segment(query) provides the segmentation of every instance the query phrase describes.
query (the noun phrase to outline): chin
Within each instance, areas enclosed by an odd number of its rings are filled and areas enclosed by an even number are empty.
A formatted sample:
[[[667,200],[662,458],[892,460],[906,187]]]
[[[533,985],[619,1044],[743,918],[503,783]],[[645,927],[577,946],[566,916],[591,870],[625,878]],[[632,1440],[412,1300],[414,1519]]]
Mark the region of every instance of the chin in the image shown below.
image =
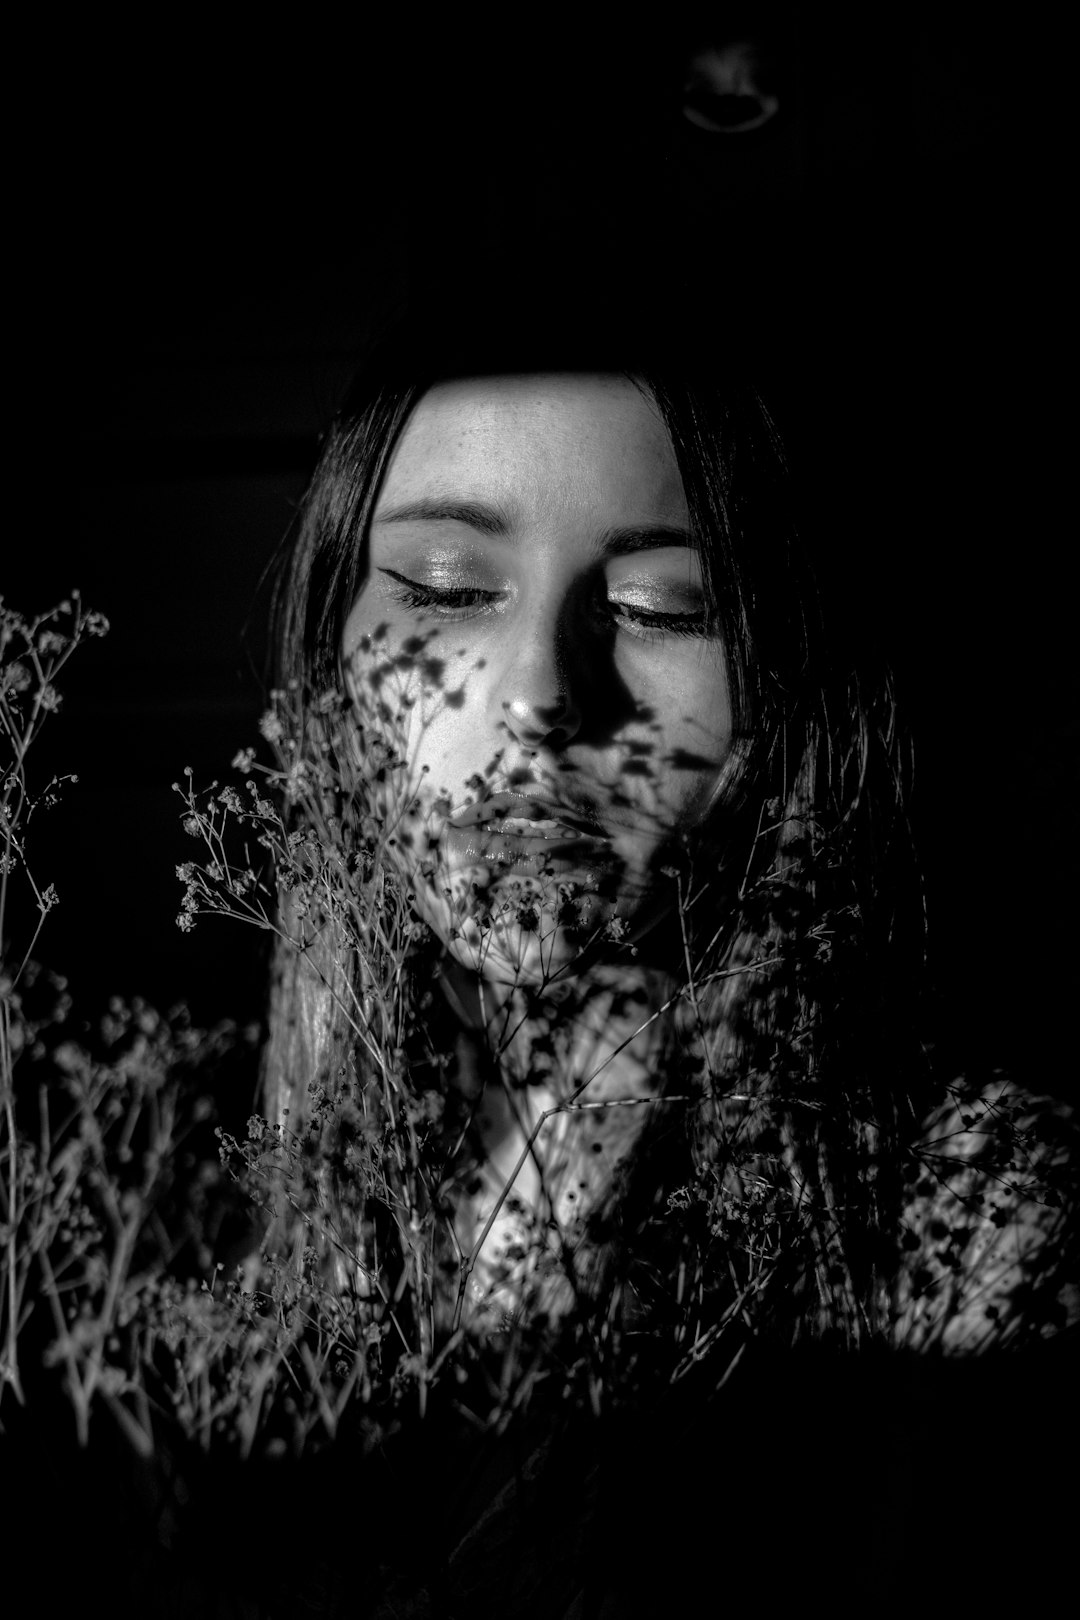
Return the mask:
[[[449,876],[441,895],[429,888],[420,900],[426,919],[458,962],[491,983],[539,988],[555,979],[572,978],[576,968],[606,934],[620,907],[594,890],[571,879],[498,874],[486,869],[473,868]]]

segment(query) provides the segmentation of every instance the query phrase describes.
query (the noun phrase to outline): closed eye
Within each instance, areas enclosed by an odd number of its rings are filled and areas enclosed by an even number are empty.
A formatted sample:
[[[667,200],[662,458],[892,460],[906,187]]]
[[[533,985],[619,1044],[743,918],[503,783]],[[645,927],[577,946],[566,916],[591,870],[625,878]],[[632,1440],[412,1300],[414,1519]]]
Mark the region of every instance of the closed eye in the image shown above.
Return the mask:
[[[398,588],[389,592],[393,598],[411,609],[432,612],[442,617],[454,619],[469,618],[488,609],[499,600],[500,594],[475,587],[449,588],[437,587],[416,582],[389,569],[382,568],[378,571],[396,582]]]
[[[426,612],[451,620],[469,619],[493,610],[503,598],[503,593],[475,587],[439,587],[412,580],[390,569],[380,567],[379,572],[396,583],[390,595],[411,610]],[[708,616],[704,609],[675,613],[656,612],[633,604],[605,598],[600,608],[610,623],[642,640],[657,641],[669,635],[705,638],[710,632]]]
[[[648,610],[631,604],[609,601],[608,610],[619,628],[625,628],[642,639],[658,640],[668,635],[703,637],[710,633],[708,615],[704,609],[677,613],[665,613]]]

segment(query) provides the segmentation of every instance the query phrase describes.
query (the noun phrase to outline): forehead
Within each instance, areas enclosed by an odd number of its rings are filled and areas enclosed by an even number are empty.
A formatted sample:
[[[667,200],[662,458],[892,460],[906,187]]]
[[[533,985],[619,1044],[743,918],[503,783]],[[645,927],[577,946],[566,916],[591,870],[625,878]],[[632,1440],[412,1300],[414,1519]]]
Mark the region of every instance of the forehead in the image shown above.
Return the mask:
[[[458,379],[437,383],[419,400],[397,444],[383,484],[379,504],[430,495],[473,495],[511,501],[649,508],[638,515],[674,520],[685,516],[686,505],[681,478],[668,431],[651,396],[628,377],[609,374],[530,374]]]

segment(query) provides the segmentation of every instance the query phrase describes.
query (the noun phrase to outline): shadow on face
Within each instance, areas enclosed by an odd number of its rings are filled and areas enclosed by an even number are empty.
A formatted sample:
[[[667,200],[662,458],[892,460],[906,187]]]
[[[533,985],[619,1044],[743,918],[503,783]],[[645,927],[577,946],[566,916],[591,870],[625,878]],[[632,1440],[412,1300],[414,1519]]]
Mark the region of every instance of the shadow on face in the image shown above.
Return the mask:
[[[346,621],[342,650],[351,694],[364,726],[387,742],[398,762],[396,783],[379,782],[380,804],[400,856],[414,865],[422,909],[441,936],[474,967],[542,977],[567,966],[586,938],[609,926],[639,931],[657,911],[660,869],[681,836],[701,826],[732,748],[732,715],[723,652],[707,612],[701,560],[670,438],[650,395],[627,376],[566,374],[489,377],[440,383],[421,399],[394,450],[370,521],[368,577]]]

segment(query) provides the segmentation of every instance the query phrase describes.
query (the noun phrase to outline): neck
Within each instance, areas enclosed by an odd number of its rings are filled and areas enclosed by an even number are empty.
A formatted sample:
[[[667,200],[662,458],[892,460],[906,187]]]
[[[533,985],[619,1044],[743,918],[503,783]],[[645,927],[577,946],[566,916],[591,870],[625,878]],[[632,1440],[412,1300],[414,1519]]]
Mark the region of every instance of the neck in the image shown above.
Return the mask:
[[[492,1033],[503,1025],[544,1024],[581,1016],[596,997],[614,998],[627,1006],[658,1005],[670,992],[671,976],[649,964],[630,960],[623,962],[595,960],[572,974],[566,973],[542,985],[530,985],[479,975],[447,954],[439,965],[439,980],[447,999],[464,1025],[472,1029]]]
[[[631,1048],[638,1063],[653,1049],[660,1025],[659,1013],[672,991],[670,976],[635,962],[594,961],[587,970],[537,988],[485,980],[448,957],[442,964],[440,979],[444,996],[463,1026],[477,1035],[503,1067],[532,1084],[540,1073],[551,1073],[554,1086],[583,1079],[592,1061],[616,1064],[622,1051]]]
[[[471,1160],[454,1218],[458,1241],[466,1255],[487,1230],[472,1276],[470,1296],[480,1309],[518,1309],[530,1287],[556,1288],[543,1307],[557,1313],[566,1287],[564,1242],[579,1269],[591,1266],[587,1220],[610,1193],[618,1166],[637,1141],[664,1080],[658,1051],[662,1020],[656,1016],[670,992],[670,981],[636,963],[596,962],[587,971],[540,990],[487,982],[449,959],[441,972],[442,989],[453,1012],[488,1050],[488,1062],[473,1065],[464,1051],[456,1081],[470,1110]],[[561,1259],[548,1284],[533,1269],[544,1253]]]

